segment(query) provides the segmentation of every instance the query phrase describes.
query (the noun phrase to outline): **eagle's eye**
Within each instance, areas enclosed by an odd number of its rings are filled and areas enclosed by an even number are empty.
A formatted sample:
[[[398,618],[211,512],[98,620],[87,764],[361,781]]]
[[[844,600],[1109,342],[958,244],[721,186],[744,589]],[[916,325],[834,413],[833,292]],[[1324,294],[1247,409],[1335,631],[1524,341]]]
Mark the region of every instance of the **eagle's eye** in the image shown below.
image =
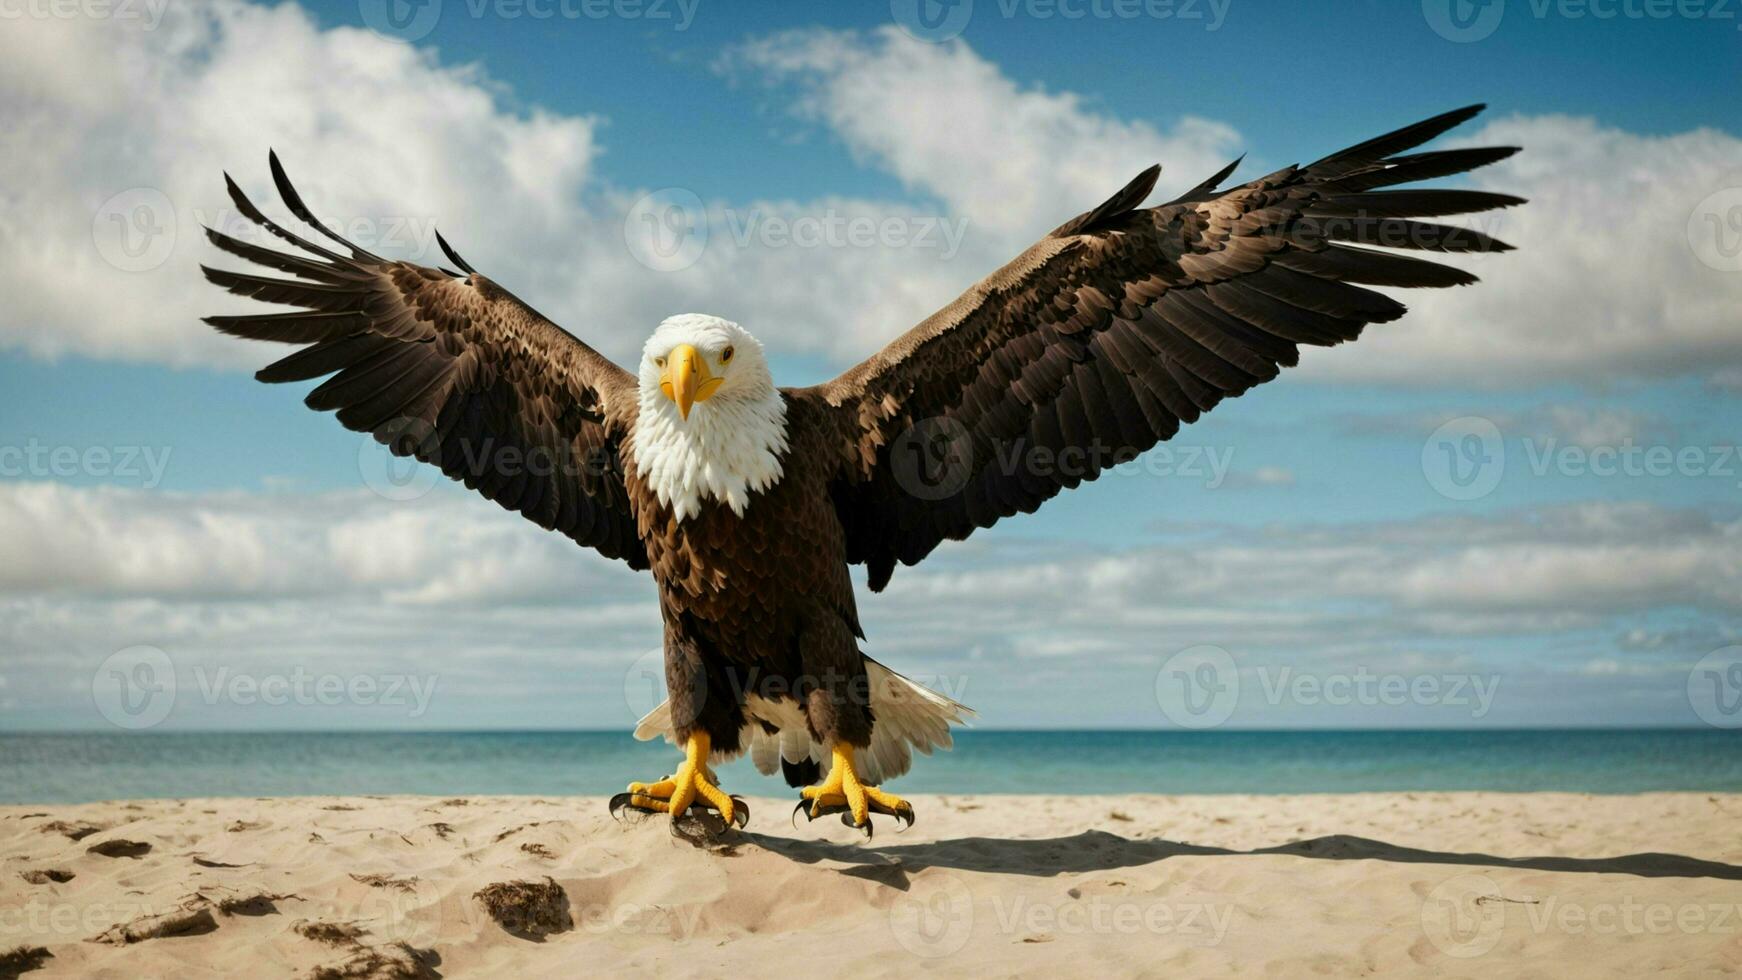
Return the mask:
[[[666,359],[663,355],[654,359],[655,366],[663,369],[666,363]]]
[[[722,364],[729,363],[735,352],[734,346],[727,346],[721,353],[720,359]]]

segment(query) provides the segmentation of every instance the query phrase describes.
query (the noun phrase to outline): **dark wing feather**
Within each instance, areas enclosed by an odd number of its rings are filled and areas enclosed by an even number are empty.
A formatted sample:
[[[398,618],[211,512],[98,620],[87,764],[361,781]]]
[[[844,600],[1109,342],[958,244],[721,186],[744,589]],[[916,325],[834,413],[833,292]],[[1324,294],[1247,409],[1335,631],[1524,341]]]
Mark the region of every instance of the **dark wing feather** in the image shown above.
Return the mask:
[[[958,539],[1015,512],[1032,512],[1045,500],[1147,450],[1205,412],[1297,363],[1301,344],[1329,346],[1355,339],[1368,323],[1395,320],[1404,305],[1362,286],[1444,287],[1476,281],[1468,272],[1371,246],[1420,251],[1502,251],[1509,246],[1481,232],[1417,220],[1515,205],[1518,197],[1461,189],[1387,189],[1492,163],[1516,151],[1508,147],[1405,153],[1479,113],[1477,106],[1447,113],[1225,191],[1216,189],[1233,165],[1163,207],[1140,208],[1157,175],[1148,169],[1105,203],[1066,224],[868,360],[828,384],[790,392],[813,405],[838,452],[834,500],[847,532],[849,561],[867,564],[873,590],[885,586],[897,562],[913,565],[945,539]]]
[[[349,254],[316,244],[270,220],[225,176],[238,212],[299,252],[281,252],[207,229],[208,240],[218,248],[293,279],[204,268],[208,280],[234,293],[301,310],[206,318],[207,323],[232,336],[303,345],[257,373],[262,382],[325,380],[304,399],[315,410],[332,411],[346,428],[371,434],[393,452],[429,463],[506,508],[640,570],[647,567],[623,486],[619,452],[633,423],[636,385],[633,377],[472,269],[442,238],[439,246],[466,277],[378,257],[351,244],[319,222],[297,194],[274,153],[270,159],[273,180],[291,213]]]

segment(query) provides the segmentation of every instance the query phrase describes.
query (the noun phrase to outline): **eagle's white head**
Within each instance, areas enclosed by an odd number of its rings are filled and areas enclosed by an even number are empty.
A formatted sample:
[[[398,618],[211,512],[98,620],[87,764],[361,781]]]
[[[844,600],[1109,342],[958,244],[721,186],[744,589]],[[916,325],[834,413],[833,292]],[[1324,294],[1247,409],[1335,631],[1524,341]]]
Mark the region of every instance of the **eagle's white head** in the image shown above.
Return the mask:
[[[706,314],[681,314],[664,320],[645,344],[639,368],[639,412],[632,440],[634,466],[679,520],[695,515],[708,497],[724,502],[742,515],[753,493],[768,489],[780,479],[787,444],[784,401],[771,376],[761,344],[738,324]]]

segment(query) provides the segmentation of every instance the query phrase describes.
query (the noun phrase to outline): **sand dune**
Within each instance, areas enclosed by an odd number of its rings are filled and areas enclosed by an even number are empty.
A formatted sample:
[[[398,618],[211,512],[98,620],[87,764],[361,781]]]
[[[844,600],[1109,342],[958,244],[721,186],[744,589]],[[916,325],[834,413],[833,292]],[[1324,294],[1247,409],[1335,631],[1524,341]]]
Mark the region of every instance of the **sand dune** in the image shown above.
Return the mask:
[[[751,830],[704,849],[673,839],[660,821],[618,825],[599,798],[348,798],[164,801],[0,808],[0,976],[570,977],[626,967],[662,977],[924,973],[955,975],[1453,974],[1490,976],[1711,974],[1742,971],[1742,795],[1361,794],[1275,797],[916,797],[919,825],[899,835],[888,825],[869,843],[830,819],[790,828],[787,801],[754,799]]]

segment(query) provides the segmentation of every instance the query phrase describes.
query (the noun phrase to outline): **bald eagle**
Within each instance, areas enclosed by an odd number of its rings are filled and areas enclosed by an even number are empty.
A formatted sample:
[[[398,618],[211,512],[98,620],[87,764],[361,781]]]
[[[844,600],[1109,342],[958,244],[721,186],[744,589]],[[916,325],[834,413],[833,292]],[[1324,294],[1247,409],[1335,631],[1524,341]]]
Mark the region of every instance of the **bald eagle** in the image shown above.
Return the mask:
[[[742,326],[714,316],[674,315],[652,331],[635,372],[625,371],[472,268],[437,235],[456,272],[382,258],[345,241],[312,215],[273,154],[270,170],[287,209],[331,244],[314,242],[268,218],[225,176],[238,211],[297,251],[279,251],[208,229],[213,245],[282,276],[203,269],[224,290],[299,310],[205,318],[222,333],[300,347],[256,374],[264,383],[325,379],[305,402],[548,528],[654,577],[663,619],[667,701],[641,721],[639,737],[668,736],[684,755],[669,777],[631,784],[611,806],[743,825],[748,808],[720,789],[714,765],[748,750],[764,773],[781,769],[811,819],[831,813],[868,832],[872,812],[912,823],[912,806],[879,785],[909,769],[912,752],[944,747],[971,711],[866,658],[849,566],[865,565],[873,592],[940,545],[1040,504],[1169,438],[1218,404],[1297,364],[1299,345],[1335,346],[1406,312],[1402,303],[1365,287],[1463,286],[1476,277],[1402,251],[1496,252],[1510,247],[1483,232],[1420,220],[1512,206],[1521,198],[1469,189],[1399,189],[1395,186],[1466,172],[1512,155],[1514,146],[1407,152],[1478,114],[1481,105],[1453,111],[1229,189],[1218,189],[1239,160],[1171,202],[1145,209],[1160,167],[1147,169],[1102,204],[1070,220],[864,362],[824,385],[777,388],[759,343]]]

